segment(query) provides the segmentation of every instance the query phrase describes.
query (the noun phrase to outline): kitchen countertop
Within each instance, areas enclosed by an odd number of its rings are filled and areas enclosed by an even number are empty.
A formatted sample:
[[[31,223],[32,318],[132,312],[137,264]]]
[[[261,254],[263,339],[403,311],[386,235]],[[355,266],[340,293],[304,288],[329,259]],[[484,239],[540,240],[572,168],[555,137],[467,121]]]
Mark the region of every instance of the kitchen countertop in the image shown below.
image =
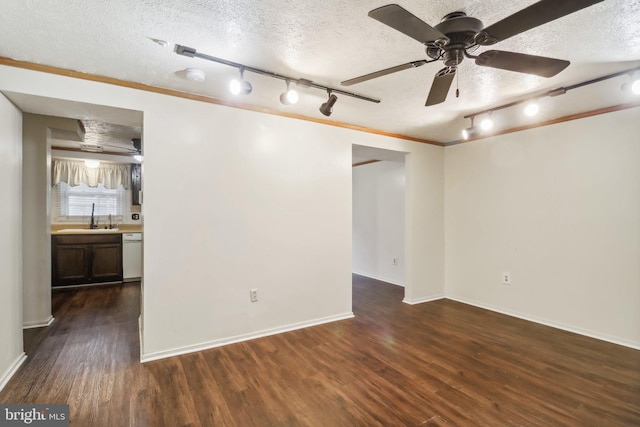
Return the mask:
[[[135,233],[143,232],[143,225],[119,225],[118,229],[110,229],[99,228],[98,231],[89,229],[88,224],[55,224],[51,226],[51,234],[54,235],[88,234],[112,234]],[[72,229],[75,231],[60,231],[63,230],[67,230]]]

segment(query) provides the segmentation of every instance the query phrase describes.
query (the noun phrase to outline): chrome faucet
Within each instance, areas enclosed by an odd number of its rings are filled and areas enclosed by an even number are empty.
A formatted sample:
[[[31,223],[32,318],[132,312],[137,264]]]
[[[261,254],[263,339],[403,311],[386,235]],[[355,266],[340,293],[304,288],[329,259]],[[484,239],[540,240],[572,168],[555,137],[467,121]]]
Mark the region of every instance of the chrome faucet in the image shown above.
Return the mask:
[[[110,213],[108,216],[109,224],[108,228],[111,229],[113,228],[112,221],[112,216]]]

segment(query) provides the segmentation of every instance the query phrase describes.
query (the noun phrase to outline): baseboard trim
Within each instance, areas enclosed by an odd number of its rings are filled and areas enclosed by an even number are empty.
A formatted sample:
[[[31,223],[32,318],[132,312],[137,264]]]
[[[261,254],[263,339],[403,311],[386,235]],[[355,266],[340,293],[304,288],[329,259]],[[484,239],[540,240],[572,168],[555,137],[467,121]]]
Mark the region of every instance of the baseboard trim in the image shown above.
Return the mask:
[[[640,350],[640,344],[629,341],[590,330],[576,327],[558,322],[551,321],[533,316],[526,315],[513,311],[495,307],[462,297],[447,295],[445,298],[458,302],[517,318],[535,323],[540,324],[558,329],[592,338],[633,349]]]
[[[402,302],[410,305],[414,305],[438,300],[446,298],[444,294],[440,294],[433,296],[427,297],[414,299],[410,299],[404,298]]]
[[[309,321],[292,324],[281,327],[273,328],[246,334],[234,336],[183,347],[160,351],[147,354],[141,354],[141,362],[143,363],[200,351],[264,337],[320,325],[337,321],[349,319],[354,317],[353,312],[316,319]]]
[[[51,314],[48,319],[46,321],[42,322],[26,322],[23,326],[23,330],[26,329],[30,329],[50,326],[54,321],[55,320],[53,316]]]
[[[22,365],[28,357],[23,351],[19,356],[5,372],[0,378],[0,393],[9,381]]]
[[[138,321],[139,333],[139,346],[140,362],[142,362],[143,353],[144,349],[143,334],[143,330],[142,315],[139,315]]]
[[[115,285],[123,285],[125,281],[114,281],[112,282],[91,283],[72,285],[58,285],[52,286],[52,291],[59,290],[72,289],[88,287],[110,286]]]
[[[352,271],[352,273],[361,276],[369,278],[387,283],[402,287],[406,286],[402,283],[390,280],[387,278],[380,277],[369,274],[364,273],[355,271]]]

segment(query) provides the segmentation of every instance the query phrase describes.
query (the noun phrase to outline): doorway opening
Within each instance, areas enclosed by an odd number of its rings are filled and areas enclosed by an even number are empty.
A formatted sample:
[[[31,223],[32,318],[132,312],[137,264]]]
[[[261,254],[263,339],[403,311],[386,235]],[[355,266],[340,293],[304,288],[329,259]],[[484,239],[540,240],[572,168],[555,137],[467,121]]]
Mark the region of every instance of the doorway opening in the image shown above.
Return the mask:
[[[90,285],[110,281],[123,283],[121,240],[118,234],[133,231],[143,233],[143,207],[135,204],[132,194],[142,189],[131,188],[133,165],[140,165],[142,160],[133,156],[142,154],[142,140],[143,112],[12,92],[2,92],[22,113],[22,253],[23,328],[32,336],[53,323],[56,306],[52,307],[53,280],[52,237],[62,230],[66,230],[65,236],[84,235],[84,241],[67,242],[66,262],[88,277]],[[105,187],[119,188],[120,194],[112,198],[122,202],[122,206],[108,205],[109,209],[120,209],[101,213],[78,211],[82,206],[78,201],[78,191],[69,191],[67,196],[73,193],[73,203],[69,204],[64,195],[51,188],[55,181],[52,164],[55,159],[89,168],[89,160],[113,167],[124,166],[116,185],[100,183]],[[111,236],[115,241],[106,243],[87,241],[102,236]],[[77,187],[77,182],[70,183],[69,175],[63,182],[66,190]],[[81,276],[77,284],[71,273],[66,278],[71,285],[84,284]],[[82,255],[88,264],[78,263],[75,254]],[[131,283],[141,284],[142,274],[138,274]],[[96,197],[93,193],[87,190],[79,196]],[[92,188],[96,185],[83,179],[85,185]],[[98,264],[105,269],[94,268]],[[104,263],[96,262],[99,257]],[[63,208],[60,203],[68,203]],[[137,177],[143,176],[140,170]]]
[[[352,146],[352,272],[357,275],[399,286],[404,288],[406,275],[405,230],[405,157],[407,153],[357,145]]]

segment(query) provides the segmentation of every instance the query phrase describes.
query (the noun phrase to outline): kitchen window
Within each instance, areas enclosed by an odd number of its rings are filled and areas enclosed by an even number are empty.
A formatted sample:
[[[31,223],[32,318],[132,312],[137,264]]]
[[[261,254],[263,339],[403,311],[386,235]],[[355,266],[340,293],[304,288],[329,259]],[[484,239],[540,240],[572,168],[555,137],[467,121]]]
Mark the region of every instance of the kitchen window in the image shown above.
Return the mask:
[[[96,187],[90,187],[84,183],[72,187],[64,182],[60,182],[53,187],[52,196],[56,204],[54,214],[58,220],[64,221],[85,219],[91,216],[93,203],[95,206],[94,216],[107,217],[110,213],[112,216],[112,220],[122,220],[124,217],[126,195],[126,191],[121,185],[116,189],[106,189],[101,183]]]

